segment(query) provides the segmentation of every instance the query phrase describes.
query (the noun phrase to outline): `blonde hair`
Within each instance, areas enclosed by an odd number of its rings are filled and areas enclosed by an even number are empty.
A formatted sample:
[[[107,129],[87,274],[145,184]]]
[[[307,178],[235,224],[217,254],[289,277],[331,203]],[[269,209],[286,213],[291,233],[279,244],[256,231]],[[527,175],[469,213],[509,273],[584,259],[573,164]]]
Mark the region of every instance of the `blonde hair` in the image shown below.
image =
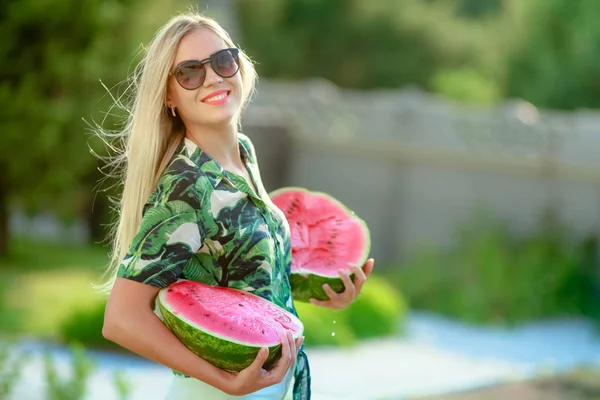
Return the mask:
[[[109,134],[100,127],[96,128],[101,136],[116,137],[123,147],[111,158],[110,166],[116,168],[123,185],[122,195],[116,206],[119,218],[108,236],[112,239],[111,261],[106,272],[108,277],[107,282],[97,288],[104,292],[109,292],[115,281],[120,263],[125,256],[141,222],[142,210],[158,179],[168,165],[183,137],[184,133],[180,127],[181,121],[171,115],[166,105],[167,85],[169,75],[179,42],[184,35],[198,28],[208,28],[221,37],[228,47],[236,47],[229,35],[215,20],[195,12],[190,12],[174,16],[158,30],[148,46],[144,56],[133,74],[130,86],[133,101],[131,107],[125,107],[128,114],[124,129],[116,134]],[[244,52],[240,49],[239,57],[242,86],[242,100],[241,105],[233,120],[239,126],[241,113],[253,93],[257,76],[252,62]]]

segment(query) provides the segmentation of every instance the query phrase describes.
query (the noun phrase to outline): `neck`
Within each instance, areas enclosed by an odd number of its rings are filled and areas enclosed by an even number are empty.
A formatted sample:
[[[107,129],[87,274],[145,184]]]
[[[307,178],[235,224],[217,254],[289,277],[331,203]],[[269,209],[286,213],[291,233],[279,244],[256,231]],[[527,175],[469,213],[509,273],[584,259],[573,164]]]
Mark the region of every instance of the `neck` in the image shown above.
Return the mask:
[[[186,128],[186,137],[193,141],[199,147],[222,165],[236,165],[240,164],[240,156],[236,126],[233,122],[225,126],[204,126],[193,125]]]

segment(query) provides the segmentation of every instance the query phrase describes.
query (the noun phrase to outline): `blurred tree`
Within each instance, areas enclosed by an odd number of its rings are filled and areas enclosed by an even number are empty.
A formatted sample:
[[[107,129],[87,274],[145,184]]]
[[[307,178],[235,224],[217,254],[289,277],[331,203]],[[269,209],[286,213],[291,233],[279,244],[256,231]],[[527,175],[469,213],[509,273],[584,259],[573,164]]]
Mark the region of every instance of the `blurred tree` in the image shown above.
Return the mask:
[[[499,13],[502,9],[502,0],[458,0],[457,15],[473,18],[480,18],[485,17]]]
[[[457,16],[472,18],[482,18],[492,14],[496,14],[502,10],[503,6],[503,0],[421,0],[424,2],[431,4],[438,4],[443,3],[451,5],[455,10]]]
[[[128,19],[130,15],[128,9],[135,0],[6,0],[0,3],[0,36],[4,38],[0,43],[0,58],[4,60],[0,67],[0,130],[3,136],[0,151],[0,255],[7,252],[8,230],[7,226],[9,205],[16,200],[28,210],[50,209],[67,216],[91,208],[90,189],[97,182],[89,182],[97,162],[88,150],[88,144],[103,154],[102,148],[92,136],[86,134],[84,118],[90,121],[101,109],[108,110],[110,98],[99,83],[101,78],[109,87],[126,77],[126,71],[131,58],[127,53],[131,49]]]
[[[437,40],[440,36],[431,29],[430,21],[421,18],[429,6],[417,0],[404,0],[401,8],[392,0],[367,1],[359,0],[333,0],[325,1],[303,0],[266,0],[259,2],[251,0],[239,0],[239,14],[242,44],[257,62],[257,69],[262,76],[285,79],[297,79],[319,76],[345,87],[367,88],[376,87],[397,87],[410,83],[428,87],[429,79],[439,66],[448,62],[448,52],[455,48],[447,43],[454,39],[448,36],[443,40]],[[442,26],[444,21],[437,21]]]
[[[508,60],[506,80],[506,96],[523,98],[538,106],[561,109],[573,109],[581,107],[600,108],[600,29],[598,18],[600,11],[600,0],[529,0],[525,21],[526,30]]]

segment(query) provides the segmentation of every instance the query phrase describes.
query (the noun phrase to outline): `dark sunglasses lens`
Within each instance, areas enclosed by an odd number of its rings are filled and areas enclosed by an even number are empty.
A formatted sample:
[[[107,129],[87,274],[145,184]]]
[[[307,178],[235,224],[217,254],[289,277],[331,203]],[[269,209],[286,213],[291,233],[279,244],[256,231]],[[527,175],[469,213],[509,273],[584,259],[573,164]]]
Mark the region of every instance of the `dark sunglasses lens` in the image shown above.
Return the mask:
[[[184,88],[189,89],[195,89],[202,85],[205,79],[206,75],[206,70],[203,64],[196,64],[186,65],[179,68],[175,75],[176,79]]]
[[[239,68],[238,63],[238,58],[236,50],[227,49],[219,52],[215,54],[214,58],[211,60],[214,71],[222,77],[227,78],[234,76],[237,72]]]

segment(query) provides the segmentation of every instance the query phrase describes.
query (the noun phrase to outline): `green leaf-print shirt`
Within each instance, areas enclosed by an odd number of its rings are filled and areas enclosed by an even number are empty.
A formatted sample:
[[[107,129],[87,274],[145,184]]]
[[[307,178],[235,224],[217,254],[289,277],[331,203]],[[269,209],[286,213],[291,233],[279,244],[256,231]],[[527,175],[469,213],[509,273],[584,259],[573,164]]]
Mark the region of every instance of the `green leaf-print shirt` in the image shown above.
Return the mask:
[[[243,177],[225,170],[210,156],[204,152],[189,139],[185,138],[144,207],[141,224],[127,254],[119,268],[118,276],[162,288],[181,279],[195,280],[208,284],[234,288],[254,293],[297,315],[290,290],[291,254],[289,226],[283,214],[271,201],[261,181],[254,148],[249,138],[240,132],[238,136],[241,153],[258,194],[251,188]],[[294,400],[310,399],[310,375],[307,357],[302,346],[295,371]]]

